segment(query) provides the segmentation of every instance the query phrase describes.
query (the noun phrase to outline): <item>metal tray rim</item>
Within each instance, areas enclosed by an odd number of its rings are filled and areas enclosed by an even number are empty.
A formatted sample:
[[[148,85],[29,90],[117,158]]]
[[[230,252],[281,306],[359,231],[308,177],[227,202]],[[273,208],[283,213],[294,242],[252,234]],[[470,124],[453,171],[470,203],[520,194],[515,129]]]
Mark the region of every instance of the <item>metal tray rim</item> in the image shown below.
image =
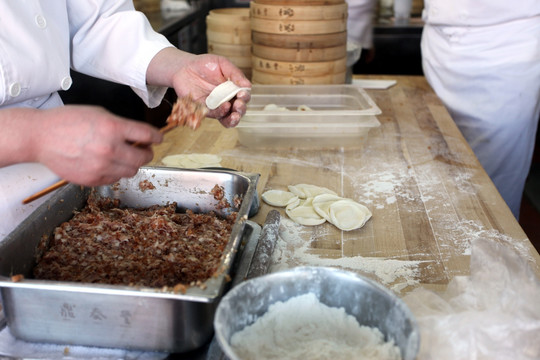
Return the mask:
[[[166,298],[180,300],[200,302],[213,302],[221,296],[225,284],[228,280],[228,273],[242,237],[242,231],[248,219],[248,214],[254,196],[257,196],[256,187],[260,174],[228,170],[215,170],[174,168],[161,166],[143,166],[140,171],[151,171],[160,170],[164,171],[179,170],[185,172],[202,172],[227,173],[246,178],[248,182],[248,187],[246,191],[244,200],[248,197],[250,201],[242,201],[241,208],[237,211],[240,215],[233,227],[230,241],[224,251],[222,260],[219,266],[223,270],[217,276],[209,278],[205,283],[205,290],[198,286],[189,286],[184,293],[177,293],[159,288],[140,287],[100,284],[84,284],[76,282],[64,282],[47,280],[25,279],[20,282],[13,282],[9,276],[0,275],[0,288],[21,288],[51,291],[62,291],[86,293],[94,293],[124,296],[134,296],[158,298]],[[50,202],[46,202],[41,205],[4,240],[9,241],[15,241],[17,232],[28,222],[32,222],[41,216],[41,212],[48,208]],[[70,191],[70,187],[79,185],[69,184],[51,197],[51,202],[55,199],[61,199],[63,195]]]

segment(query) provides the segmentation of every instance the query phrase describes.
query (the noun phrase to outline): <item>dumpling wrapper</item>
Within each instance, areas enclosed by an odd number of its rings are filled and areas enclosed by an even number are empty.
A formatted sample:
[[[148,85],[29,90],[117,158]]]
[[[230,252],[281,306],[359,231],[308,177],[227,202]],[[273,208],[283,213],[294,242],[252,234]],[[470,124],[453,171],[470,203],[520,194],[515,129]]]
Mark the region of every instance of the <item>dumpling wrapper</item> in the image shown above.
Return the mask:
[[[222,159],[219,155],[209,154],[176,154],[164,157],[161,162],[166,166],[172,167],[187,168],[217,167],[221,167],[220,163]]]
[[[232,81],[228,80],[215,87],[212,91],[207,97],[205,101],[207,107],[211,110],[217,109],[221,105],[226,102],[232,99],[238,92],[243,91],[251,91],[251,88],[244,87],[240,87],[233,83]]]
[[[290,192],[281,190],[268,190],[261,195],[263,201],[270,205],[278,207],[284,207],[292,203],[297,202],[295,201],[299,199],[296,195]]]
[[[281,107],[275,104],[267,104],[263,109],[263,111],[288,111],[290,110],[285,107]]]
[[[327,221],[323,218],[313,209],[312,202],[314,198],[308,198],[297,206],[293,207],[287,206],[286,213],[290,219],[299,224],[309,226],[319,225]]]
[[[313,109],[306,105],[300,105],[297,107],[297,111],[313,111]]]
[[[324,218],[328,221],[330,221],[330,206],[337,201],[346,199],[339,196],[331,194],[322,194],[315,196],[313,200],[312,205],[314,209],[320,216]]]
[[[358,229],[365,225],[366,222],[370,219],[372,215],[368,208],[350,199],[342,199],[344,200],[339,200],[332,203],[329,208],[329,222],[338,228],[344,231],[348,231]]]
[[[329,194],[338,195],[335,192],[327,188],[310,184],[298,184],[296,185],[289,185],[288,187],[289,191],[293,193],[299,197],[299,198],[304,199],[317,196],[323,194]]]

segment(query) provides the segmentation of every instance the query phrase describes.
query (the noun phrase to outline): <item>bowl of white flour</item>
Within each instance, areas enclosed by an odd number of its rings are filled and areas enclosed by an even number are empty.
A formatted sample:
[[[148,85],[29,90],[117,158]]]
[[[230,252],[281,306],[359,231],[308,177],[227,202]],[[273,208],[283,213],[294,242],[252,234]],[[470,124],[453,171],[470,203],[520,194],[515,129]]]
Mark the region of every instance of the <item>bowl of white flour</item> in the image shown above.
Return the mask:
[[[413,315],[404,302],[388,289],[371,280],[351,272],[325,267],[300,267],[270,274],[249,280],[231,289],[222,299],[217,309],[214,321],[215,334],[222,350],[231,360],[268,359],[382,359],[389,360],[398,359],[411,360],[416,358],[420,340],[419,329]]]

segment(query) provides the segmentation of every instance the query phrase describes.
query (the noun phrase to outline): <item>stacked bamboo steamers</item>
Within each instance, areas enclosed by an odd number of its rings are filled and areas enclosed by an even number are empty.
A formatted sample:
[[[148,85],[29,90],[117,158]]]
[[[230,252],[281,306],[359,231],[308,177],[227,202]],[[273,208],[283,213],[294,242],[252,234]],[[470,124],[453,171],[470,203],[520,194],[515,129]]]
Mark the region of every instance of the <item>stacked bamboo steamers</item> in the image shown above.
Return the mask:
[[[208,53],[216,54],[226,57],[234,64],[243,71],[247,78],[251,78],[251,33],[249,8],[224,8],[211,10],[206,18],[207,32],[207,39]]]
[[[250,3],[252,54],[252,82],[256,84],[291,84],[295,85],[330,84],[345,84],[346,72],[347,48],[347,3],[343,0],[257,0]]]

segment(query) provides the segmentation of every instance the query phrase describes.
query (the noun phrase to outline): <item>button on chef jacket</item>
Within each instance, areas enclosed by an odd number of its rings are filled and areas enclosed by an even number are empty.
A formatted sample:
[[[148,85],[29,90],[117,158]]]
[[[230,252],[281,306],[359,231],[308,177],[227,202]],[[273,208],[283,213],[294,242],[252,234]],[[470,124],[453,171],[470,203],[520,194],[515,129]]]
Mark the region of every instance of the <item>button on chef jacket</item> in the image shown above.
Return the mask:
[[[144,14],[134,10],[132,1],[82,0],[17,0],[0,2],[0,108],[15,107],[39,108],[44,109],[63,105],[57,90],[67,90],[71,85],[70,68],[91,76],[127,85],[151,108],[159,105],[167,88],[146,86],[146,70],[152,58],[163,48],[172,46],[163,35],[154,32]],[[20,205],[24,198],[56,182],[59,178],[47,168],[39,164],[17,164],[0,169],[0,238],[1,240],[48,197],[40,199],[28,205]]]
[[[515,216],[519,216],[520,203],[526,178],[530,167],[540,109],[540,0],[425,0],[423,15],[425,23],[422,37],[423,70],[427,80],[445,105],[484,168]]]

